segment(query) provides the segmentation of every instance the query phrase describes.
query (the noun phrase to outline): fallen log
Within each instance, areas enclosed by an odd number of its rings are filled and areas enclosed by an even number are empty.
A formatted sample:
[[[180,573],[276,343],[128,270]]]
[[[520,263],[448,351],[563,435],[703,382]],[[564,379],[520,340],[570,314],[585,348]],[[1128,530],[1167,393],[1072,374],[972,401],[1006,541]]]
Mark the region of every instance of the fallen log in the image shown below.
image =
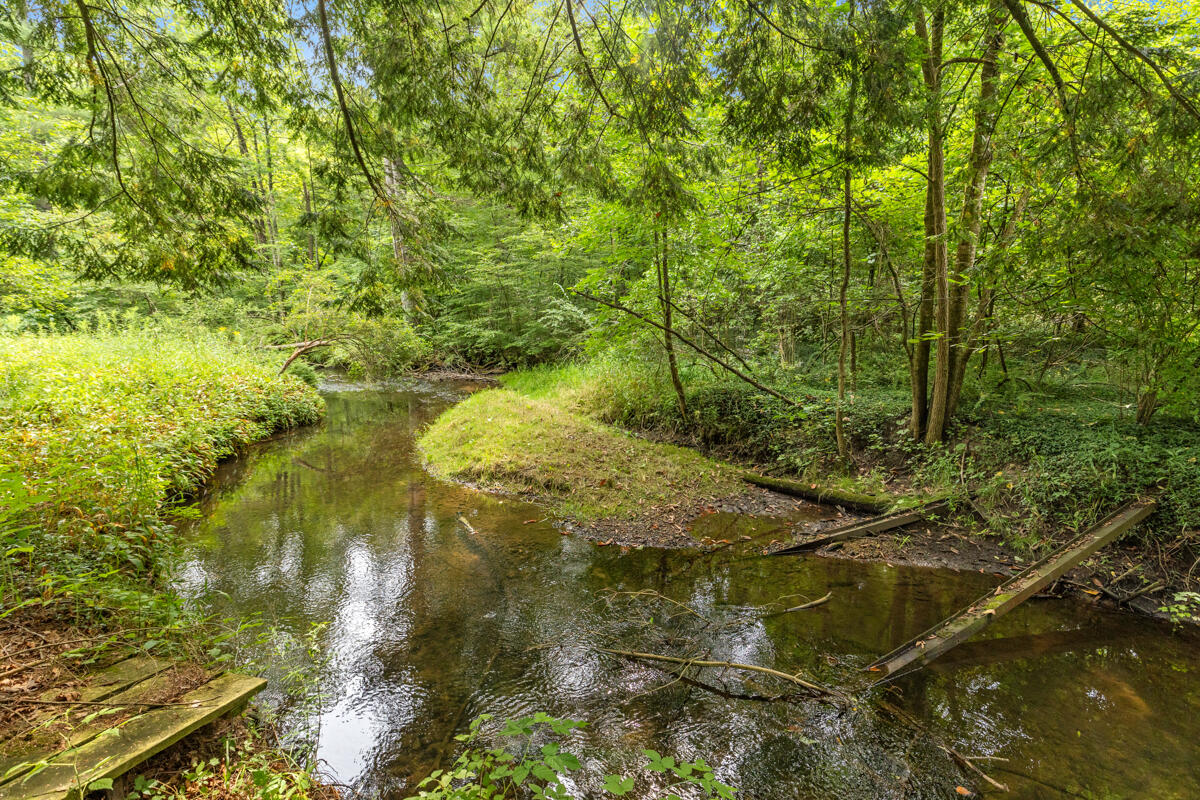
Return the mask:
[[[817,537],[773,551],[771,555],[783,555],[801,553],[819,549],[833,543],[855,539],[895,529],[924,519],[929,516],[945,511],[950,507],[948,501],[939,500],[906,510],[844,525],[823,532]]]
[[[882,513],[890,507],[893,501],[889,498],[881,498],[836,488],[816,486],[804,482],[765,476],[750,472],[744,472],[741,479],[754,485],[784,494],[801,498],[815,503],[837,505],[852,510],[876,514]]]
[[[920,667],[982,631],[998,618],[1036,594],[1099,550],[1121,536],[1152,513],[1158,504],[1154,498],[1145,498],[1130,503],[1053,553],[1002,584],[991,592],[919,636],[915,637],[871,664],[866,668],[881,680],[899,672]]]
[[[839,691],[808,681],[795,674],[790,674],[767,667],[723,661],[692,659],[649,653],[602,648],[598,648],[599,652],[635,659],[672,663],[687,666],[731,669],[756,672],[773,676],[801,687],[816,695],[836,698],[847,701],[847,696]]]

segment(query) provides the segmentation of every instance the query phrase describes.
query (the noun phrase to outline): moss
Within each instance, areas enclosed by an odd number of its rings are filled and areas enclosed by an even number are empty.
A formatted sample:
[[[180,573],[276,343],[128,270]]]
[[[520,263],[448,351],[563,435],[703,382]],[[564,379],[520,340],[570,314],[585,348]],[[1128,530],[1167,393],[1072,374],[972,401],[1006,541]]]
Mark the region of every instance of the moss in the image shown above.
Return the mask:
[[[737,470],[686,449],[645,441],[550,401],[528,397],[507,389],[493,389],[477,394],[447,411],[422,435],[419,444],[431,470],[445,477],[478,483],[507,492],[531,494],[549,503],[556,511],[583,520],[634,516],[653,507],[694,503],[736,494],[744,490]]]

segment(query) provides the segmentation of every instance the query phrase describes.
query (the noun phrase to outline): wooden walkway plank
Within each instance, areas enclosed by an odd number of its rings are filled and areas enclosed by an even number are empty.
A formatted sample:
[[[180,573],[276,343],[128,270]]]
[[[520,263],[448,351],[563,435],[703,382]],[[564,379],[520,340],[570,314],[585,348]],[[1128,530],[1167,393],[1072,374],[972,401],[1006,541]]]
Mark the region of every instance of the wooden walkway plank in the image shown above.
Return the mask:
[[[11,781],[28,772],[38,764],[48,761],[54,754],[85,743],[114,725],[114,718],[107,714],[94,715],[96,709],[89,705],[63,706],[59,711],[46,714],[34,721],[36,725],[49,726],[60,720],[67,720],[72,712],[93,718],[89,721],[75,723],[66,733],[52,733],[47,730],[40,741],[36,738],[26,743],[18,743],[5,748],[4,758],[0,760],[0,786]],[[136,704],[148,701],[156,695],[169,694],[173,676],[167,669],[172,663],[155,659],[155,664],[141,664],[143,675],[152,667],[153,673],[115,693],[97,691],[95,686],[89,685],[80,691],[80,700],[86,703],[104,701],[105,708],[141,711],[143,707]],[[44,694],[44,699],[50,699],[57,692],[53,690]],[[113,682],[105,680],[100,683],[111,686]],[[132,671],[124,670],[122,675],[130,675]],[[96,677],[102,677],[108,674],[107,670]],[[143,657],[142,662],[151,660]]]
[[[142,654],[123,659],[92,675],[86,685],[79,687],[80,699],[88,702],[101,701],[165,670],[171,666],[170,661]],[[52,699],[59,690],[52,689],[42,694],[42,699]]]
[[[883,679],[909,668],[917,668],[929,662],[988,627],[997,619],[1046,587],[1100,549],[1118,538],[1151,514],[1157,506],[1157,501],[1151,498],[1133,502],[1119,510],[1063,547],[1002,584],[993,591],[922,634],[912,639],[869,665],[868,670]]]
[[[98,781],[119,776],[203,726],[242,706],[267,683],[261,678],[226,673],[188,693],[174,703],[139,714],[75,747],[51,757],[34,771],[0,786],[0,800],[76,800],[85,794],[88,786]]]
[[[911,509],[856,522],[830,529],[811,539],[773,551],[771,555],[787,555],[813,551],[834,543],[863,537],[895,529],[921,520],[929,516],[946,510],[949,506],[948,501],[941,500],[928,503]]]

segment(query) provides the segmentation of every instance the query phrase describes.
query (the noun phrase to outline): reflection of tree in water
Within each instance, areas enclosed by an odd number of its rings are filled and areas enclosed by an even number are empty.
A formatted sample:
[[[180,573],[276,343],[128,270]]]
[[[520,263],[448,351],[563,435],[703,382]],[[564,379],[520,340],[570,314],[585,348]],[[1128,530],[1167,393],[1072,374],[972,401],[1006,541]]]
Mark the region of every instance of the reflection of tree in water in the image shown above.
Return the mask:
[[[229,595],[213,608],[254,612],[300,636],[310,621],[331,620],[324,642],[335,661],[326,679],[331,705],[323,719],[322,755],[360,788],[393,797],[453,756],[453,736],[480,712],[511,718],[538,710],[591,723],[575,742],[584,762],[618,771],[638,768],[642,747],[708,761],[755,800],[810,797],[944,797],[965,775],[935,744],[945,741],[966,754],[1009,756],[1005,768],[1032,778],[989,770],[1032,798],[1055,781],[1079,793],[1134,793],[1144,783],[1170,798],[1172,785],[1186,785],[1195,724],[1180,709],[1199,701],[1200,679],[1169,638],[1103,617],[1094,637],[1070,631],[1077,614],[1059,604],[1029,604],[998,623],[993,632],[1003,640],[896,683],[882,697],[932,730],[923,735],[868,700],[845,711],[799,696],[771,702],[762,699],[790,692],[763,675],[705,670],[678,677],[652,665],[606,655],[597,648],[644,649],[797,670],[830,686],[857,685],[860,667],[987,590],[995,578],[816,558],[762,558],[749,547],[712,554],[607,548],[527,522],[544,512],[435,480],[421,470],[413,448],[414,428],[445,401],[418,393],[359,393],[331,397],[329,421],[313,431],[282,438],[223,468],[221,480],[206,502],[208,517],[197,529],[184,583],[197,593],[204,582]],[[675,618],[650,605],[617,608],[609,593],[647,589],[691,608],[714,624]],[[1121,740],[1120,771],[1088,769],[1103,760],[1102,744]],[[763,616],[830,593],[830,602],[804,612]],[[1142,668],[1154,659],[1183,661],[1179,670]],[[1115,724],[1129,732],[1116,737],[1092,733]],[[454,520],[464,513],[476,535]]]

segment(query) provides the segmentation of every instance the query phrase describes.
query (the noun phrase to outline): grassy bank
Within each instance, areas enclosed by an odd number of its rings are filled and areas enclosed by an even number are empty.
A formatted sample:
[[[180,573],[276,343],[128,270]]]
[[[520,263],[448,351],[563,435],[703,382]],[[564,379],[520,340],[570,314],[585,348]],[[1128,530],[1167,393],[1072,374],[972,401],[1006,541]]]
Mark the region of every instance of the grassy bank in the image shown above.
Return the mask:
[[[422,435],[419,444],[432,470],[447,477],[476,483],[511,493],[534,496],[548,503],[556,512],[584,520],[625,518],[670,505],[688,507],[745,491],[735,469],[683,448],[641,440],[548,398],[534,398],[507,388],[480,392],[447,411]]]
[[[22,710],[22,700],[53,689],[89,668],[137,651],[204,662],[223,658],[217,631],[202,624],[165,586],[177,515],[187,512],[178,502],[200,488],[222,458],[276,431],[317,421],[323,415],[323,401],[311,387],[294,378],[277,376],[278,367],[229,339],[131,332],[116,334],[26,336],[0,339],[0,532],[0,636],[6,674],[17,675],[17,689],[8,687],[0,726],[20,727],[36,706]],[[22,661],[22,642],[36,635],[35,656]]]
[[[865,388],[847,404],[846,423],[855,463],[846,474],[836,463],[832,386],[784,376],[776,383],[801,403],[794,409],[745,385],[697,368],[685,376],[691,418],[681,420],[666,375],[603,356],[592,361],[509,374],[503,382],[512,390],[621,427],[706,448],[781,474],[856,485],[867,491],[971,494],[991,521],[990,530],[1017,546],[1030,547],[1059,528],[1083,525],[1150,488],[1162,490],[1161,510],[1147,530],[1160,539],[1177,537],[1200,528],[1200,424],[1164,417],[1141,427],[1112,403],[1094,397],[1068,401],[1053,388],[981,398],[965,413],[950,446],[933,448],[911,443],[906,435],[907,395],[893,388]]]

